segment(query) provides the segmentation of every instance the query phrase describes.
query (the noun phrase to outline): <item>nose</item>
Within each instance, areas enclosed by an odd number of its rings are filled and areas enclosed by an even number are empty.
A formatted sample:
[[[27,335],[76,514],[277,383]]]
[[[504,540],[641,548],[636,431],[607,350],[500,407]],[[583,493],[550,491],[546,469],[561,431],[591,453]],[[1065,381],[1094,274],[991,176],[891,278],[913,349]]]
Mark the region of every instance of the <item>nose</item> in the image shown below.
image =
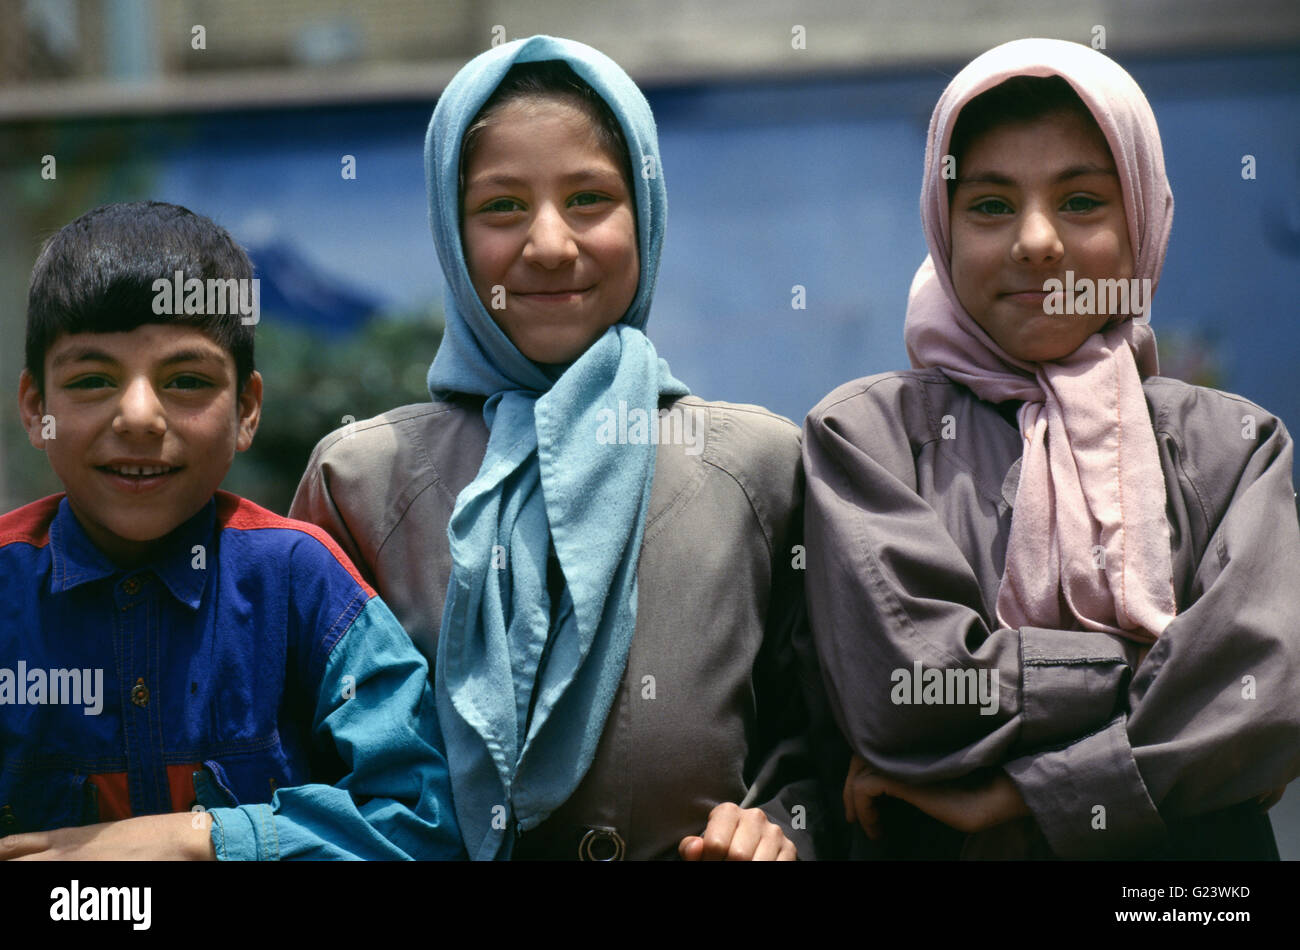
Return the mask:
[[[522,257],[527,262],[551,269],[570,263],[578,258],[578,249],[573,230],[560,209],[549,203],[543,203],[538,208],[530,224]]]
[[[160,436],[166,432],[167,426],[164,408],[150,380],[143,378],[136,378],[127,382],[119,400],[118,410],[113,422],[113,430],[117,435]]]
[[[1052,262],[1060,260],[1064,253],[1063,243],[1058,229],[1050,213],[1040,209],[1030,209],[1025,212],[1018,225],[1011,253],[1017,262],[1033,264]]]

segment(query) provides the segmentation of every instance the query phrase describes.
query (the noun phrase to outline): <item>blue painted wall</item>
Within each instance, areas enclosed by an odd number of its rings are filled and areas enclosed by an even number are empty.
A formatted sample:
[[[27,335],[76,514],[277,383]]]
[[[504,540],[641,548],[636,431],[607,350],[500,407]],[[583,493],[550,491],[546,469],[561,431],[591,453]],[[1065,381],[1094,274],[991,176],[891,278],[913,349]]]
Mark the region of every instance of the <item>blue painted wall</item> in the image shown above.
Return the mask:
[[[929,110],[955,68],[913,74],[704,86],[652,91],[670,203],[668,237],[649,333],[679,376],[705,397],[760,403],[798,420],[829,389],[850,378],[906,365],[900,332],[908,287],[924,252],[916,203]],[[1153,103],[1161,128],[1176,207],[1169,257],[1153,308],[1153,327],[1190,348],[1226,388],[1252,398],[1297,426],[1300,409],[1295,373],[1300,347],[1300,121],[1300,52],[1265,56],[1125,61]],[[283,239],[319,269],[392,307],[426,306],[441,298],[442,280],[426,225],[421,150],[430,104],[228,115],[190,119],[150,144],[158,172],[156,197],[177,201],[215,217],[248,243]],[[356,155],[358,178],[345,182],[339,172],[341,155]],[[807,288],[807,310],[791,310],[791,287]],[[1242,155],[1255,156],[1257,179],[1242,180]]]

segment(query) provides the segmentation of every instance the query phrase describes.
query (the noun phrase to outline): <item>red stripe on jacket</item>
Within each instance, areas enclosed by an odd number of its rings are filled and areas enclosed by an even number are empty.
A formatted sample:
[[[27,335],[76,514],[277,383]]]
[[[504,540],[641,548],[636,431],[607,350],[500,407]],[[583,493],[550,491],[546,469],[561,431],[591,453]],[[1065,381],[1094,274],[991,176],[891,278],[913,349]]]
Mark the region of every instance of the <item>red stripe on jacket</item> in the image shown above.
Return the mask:
[[[130,804],[127,772],[116,772],[91,775],[87,778],[97,789],[98,814],[100,821],[114,821],[134,817]],[[192,775],[204,767],[198,763],[171,765],[166,766],[171,812],[188,812],[197,799]]]
[[[367,583],[332,537],[321,528],[313,524],[280,516],[246,499],[228,492],[219,490],[215,493],[217,530],[228,528],[239,530],[274,529],[295,530],[309,535],[324,545],[337,562],[345,569],[370,598],[376,596],[376,591]]]
[[[22,506],[0,516],[0,547],[17,542],[23,542],[39,547],[45,547],[49,541],[49,529],[65,494],[59,493]]]

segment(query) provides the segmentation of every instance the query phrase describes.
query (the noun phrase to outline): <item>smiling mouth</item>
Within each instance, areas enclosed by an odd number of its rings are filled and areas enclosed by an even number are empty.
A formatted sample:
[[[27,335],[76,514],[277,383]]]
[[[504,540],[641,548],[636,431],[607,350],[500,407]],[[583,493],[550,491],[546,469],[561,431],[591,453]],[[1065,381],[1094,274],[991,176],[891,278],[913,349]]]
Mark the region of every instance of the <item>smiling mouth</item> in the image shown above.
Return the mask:
[[[522,292],[515,292],[516,296],[530,299],[546,301],[553,300],[563,300],[583,294],[592,288],[585,288],[569,289],[550,291]]]
[[[1015,306],[1026,307],[1041,311],[1046,315],[1050,315],[1049,310],[1049,303],[1054,301],[1059,304],[1059,292],[1036,289],[1030,289],[999,294],[999,299]],[[1050,313],[1059,312],[1059,308]]]
[[[163,476],[179,471],[181,467],[162,464],[157,465],[107,465],[95,466],[98,470],[116,476],[142,479]]]

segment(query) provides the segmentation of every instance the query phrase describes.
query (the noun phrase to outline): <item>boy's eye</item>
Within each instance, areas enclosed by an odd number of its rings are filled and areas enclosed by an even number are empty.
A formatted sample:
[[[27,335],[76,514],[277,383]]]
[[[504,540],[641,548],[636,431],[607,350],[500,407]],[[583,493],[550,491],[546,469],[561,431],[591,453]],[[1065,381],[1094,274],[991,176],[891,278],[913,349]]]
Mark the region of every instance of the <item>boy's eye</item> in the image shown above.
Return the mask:
[[[981,214],[995,215],[999,215],[1011,213],[1012,209],[1006,202],[1001,199],[995,198],[987,198],[971,206],[971,210]]]
[[[109,380],[102,376],[86,376],[74,380],[64,384],[64,387],[69,389],[90,390],[102,388],[112,384]]]
[[[177,377],[171,381],[170,385],[183,390],[192,390],[209,387],[212,385],[209,381],[197,376],[186,374]]]
[[[1063,205],[1063,210],[1074,212],[1086,212],[1101,206],[1103,202],[1085,195],[1074,195],[1067,199]]]

